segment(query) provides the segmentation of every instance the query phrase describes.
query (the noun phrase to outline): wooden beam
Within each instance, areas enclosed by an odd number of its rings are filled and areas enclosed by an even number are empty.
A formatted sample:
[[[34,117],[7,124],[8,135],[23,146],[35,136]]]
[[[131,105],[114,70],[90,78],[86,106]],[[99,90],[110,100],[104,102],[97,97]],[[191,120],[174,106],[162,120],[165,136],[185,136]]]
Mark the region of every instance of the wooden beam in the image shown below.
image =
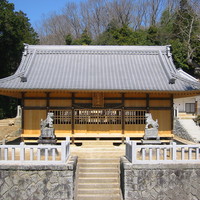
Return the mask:
[[[50,99],[49,100],[50,93],[48,91],[46,94],[46,116],[48,114],[49,110],[49,109],[50,103],[49,105]]]
[[[174,105],[173,98],[174,98],[172,93],[171,98],[170,104],[171,108],[171,130],[173,130],[174,126]]]
[[[146,100],[146,97],[124,97],[124,100]],[[46,100],[46,97],[24,97],[25,100]],[[71,97],[49,97],[50,100],[71,100]],[[172,98],[168,98],[154,97],[156,98],[152,97],[152,99],[150,96],[149,100],[169,100]],[[90,97],[74,97],[75,100],[92,100],[92,98]],[[121,100],[121,97],[105,97],[104,100]]]
[[[50,106],[49,109],[53,109],[57,110],[55,109],[60,110],[71,110],[73,108],[69,107],[62,106],[64,107],[62,107]]]
[[[45,110],[48,108],[45,106],[24,106],[24,110]],[[69,110],[74,109],[73,105],[72,107],[57,107],[51,106],[50,105],[49,110],[53,109],[62,110]],[[124,110],[147,110],[147,107],[124,107]],[[172,108],[170,107],[149,107],[149,110],[169,110]],[[95,110],[106,109],[122,109],[122,107],[118,107],[120,108],[84,108],[84,109],[88,109],[92,110],[91,109]],[[83,109],[81,108],[77,107],[76,109]]]
[[[45,107],[43,106],[25,106],[24,109],[27,110],[47,110],[47,109],[46,105]],[[70,110],[73,108],[69,107],[58,107],[50,106],[49,108],[48,106],[48,110],[54,109],[57,110],[55,109],[60,110]]]
[[[24,109],[24,100],[25,94],[23,91],[21,95],[22,95],[21,103],[22,111],[22,135],[24,132],[24,112],[25,114]]]
[[[75,97],[74,93],[72,93],[71,102],[72,108],[71,106],[72,112],[72,123],[71,124],[72,134],[74,134],[74,109]],[[72,137],[72,141],[75,141],[73,139]]]
[[[50,97],[49,95],[49,100],[71,100],[71,97]],[[26,97],[23,99],[28,100],[46,100],[46,97]]]
[[[148,114],[149,112],[150,109],[149,108],[149,94],[146,94],[146,110]]]
[[[125,101],[125,97],[124,99],[125,95],[126,94],[122,93],[121,104],[122,102],[122,135],[124,135],[125,129],[125,120],[124,119],[125,115],[124,111]],[[124,142],[123,140],[122,142]]]
[[[45,107],[43,106],[44,107],[36,106],[31,107],[33,106],[26,106],[25,105],[24,110],[46,110],[46,105]]]
[[[171,107],[149,107],[149,110],[171,110]]]

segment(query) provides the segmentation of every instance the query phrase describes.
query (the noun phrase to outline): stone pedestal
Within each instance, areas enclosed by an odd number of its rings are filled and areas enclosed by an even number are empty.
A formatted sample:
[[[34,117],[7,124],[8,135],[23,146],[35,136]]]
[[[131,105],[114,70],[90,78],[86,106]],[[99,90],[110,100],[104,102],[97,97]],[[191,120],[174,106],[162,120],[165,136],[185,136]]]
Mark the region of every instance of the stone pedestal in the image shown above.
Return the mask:
[[[144,140],[153,139],[159,140],[160,138],[158,135],[158,129],[156,128],[146,128],[145,131]]]
[[[41,144],[56,144],[57,140],[55,134],[55,130],[54,128],[50,128],[46,127],[41,130],[41,134],[38,140],[38,143]]]

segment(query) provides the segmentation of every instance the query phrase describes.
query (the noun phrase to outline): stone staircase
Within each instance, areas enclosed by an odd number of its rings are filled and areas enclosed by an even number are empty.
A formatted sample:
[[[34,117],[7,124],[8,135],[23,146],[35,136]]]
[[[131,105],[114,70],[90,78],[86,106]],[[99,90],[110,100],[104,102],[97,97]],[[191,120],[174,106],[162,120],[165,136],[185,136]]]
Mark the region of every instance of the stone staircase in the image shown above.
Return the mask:
[[[125,146],[113,146],[111,142],[103,142],[100,141],[96,142],[85,142],[82,147],[76,147],[73,151],[72,147],[72,155],[78,155],[77,179],[76,181],[75,200],[122,200],[121,194],[120,185],[120,172],[119,165],[120,157],[124,155],[124,151]]]
[[[200,141],[200,127],[196,125],[196,123],[191,119],[179,119],[180,124],[181,124],[188,133],[194,140],[195,141],[199,143]]]

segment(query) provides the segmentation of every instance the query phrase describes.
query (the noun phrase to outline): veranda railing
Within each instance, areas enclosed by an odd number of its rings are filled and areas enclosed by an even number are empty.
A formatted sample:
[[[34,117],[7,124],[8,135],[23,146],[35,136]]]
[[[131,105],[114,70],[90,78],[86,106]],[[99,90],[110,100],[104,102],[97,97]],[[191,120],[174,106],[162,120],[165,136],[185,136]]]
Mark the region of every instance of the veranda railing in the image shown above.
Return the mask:
[[[172,163],[183,163],[200,162],[200,153],[199,155],[200,148],[200,144],[192,145],[178,145],[174,142],[168,145],[141,145],[127,139],[126,142],[126,152],[125,152],[127,159],[131,162],[135,164],[141,164]]]
[[[0,145],[0,164],[15,163],[15,164],[19,163],[23,163],[48,164],[52,164],[65,163],[69,157],[70,153],[70,139],[66,137],[66,141],[62,141],[60,145],[41,145],[43,144],[35,145],[27,145],[22,142],[18,145]]]

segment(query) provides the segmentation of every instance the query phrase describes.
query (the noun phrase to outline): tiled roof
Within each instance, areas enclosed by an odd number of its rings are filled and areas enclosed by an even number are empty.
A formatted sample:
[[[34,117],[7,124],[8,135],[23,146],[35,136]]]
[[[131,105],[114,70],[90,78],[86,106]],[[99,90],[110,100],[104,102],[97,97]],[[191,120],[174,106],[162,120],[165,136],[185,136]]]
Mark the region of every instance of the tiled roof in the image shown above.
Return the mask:
[[[67,90],[103,90],[146,91],[181,91],[200,90],[200,84],[194,81],[188,80],[180,76],[173,63],[171,55],[168,46],[63,46],[59,46],[51,45],[47,46],[41,45],[25,45],[25,49],[22,58],[21,64],[15,74],[9,77],[0,80],[0,89],[21,89],[25,90],[30,89],[44,89]]]

